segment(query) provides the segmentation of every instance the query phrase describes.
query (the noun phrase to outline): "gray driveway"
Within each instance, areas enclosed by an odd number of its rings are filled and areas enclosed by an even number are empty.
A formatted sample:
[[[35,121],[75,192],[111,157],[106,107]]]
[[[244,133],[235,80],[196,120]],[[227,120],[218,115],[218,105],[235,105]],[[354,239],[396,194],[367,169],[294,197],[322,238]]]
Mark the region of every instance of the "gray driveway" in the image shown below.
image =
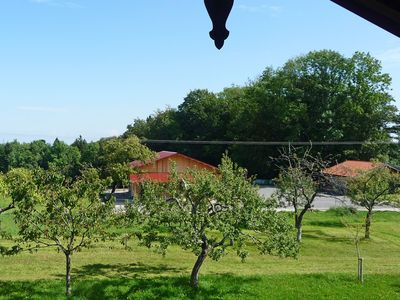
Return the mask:
[[[314,201],[313,209],[318,210],[324,211],[333,208],[343,206],[351,206],[355,207],[357,206],[352,205],[350,201],[347,197],[341,196],[334,196],[326,194],[319,194]],[[123,210],[126,202],[130,197],[129,191],[126,189],[119,189],[115,192],[116,202],[116,208]],[[259,187],[259,194],[268,199],[272,194],[276,192],[276,188],[268,186],[266,187]],[[400,209],[388,206],[379,206],[375,209],[378,211],[400,211]],[[281,211],[293,211],[293,207],[282,207],[278,209]],[[365,208],[358,206],[357,209],[361,210],[365,210]]]
[[[343,206],[351,206],[356,207],[360,210],[366,210],[362,207],[354,206],[347,197],[343,196],[334,196],[326,194],[319,194],[314,201],[313,209],[318,210],[324,211],[333,208]],[[259,187],[259,194],[267,198],[271,196],[272,194],[276,192],[276,187]],[[400,209],[388,206],[378,206],[375,210],[384,211],[400,211]],[[291,207],[283,207],[279,209],[282,210],[292,211],[294,209]]]

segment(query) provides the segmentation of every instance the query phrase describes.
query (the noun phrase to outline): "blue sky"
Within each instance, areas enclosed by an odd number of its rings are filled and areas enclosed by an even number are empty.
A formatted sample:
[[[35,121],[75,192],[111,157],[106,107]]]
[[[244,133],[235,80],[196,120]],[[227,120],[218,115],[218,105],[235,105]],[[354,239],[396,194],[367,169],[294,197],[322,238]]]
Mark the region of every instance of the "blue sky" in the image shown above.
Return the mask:
[[[266,66],[279,67],[289,59],[312,50],[331,49],[350,57],[355,51],[365,51],[382,60],[383,67],[393,78],[393,94],[400,104],[400,39],[334,4],[327,0],[236,0],[227,26],[231,33],[222,50],[218,52],[208,34],[211,24],[202,0],[1,0],[0,5],[0,142],[12,140],[29,141],[35,139],[45,139],[51,142],[56,136],[70,143],[80,134],[88,140],[95,140],[101,137],[119,134],[136,118],[144,118],[159,108],[176,107],[191,89],[206,88],[217,92],[230,85],[242,85],[259,75]]]

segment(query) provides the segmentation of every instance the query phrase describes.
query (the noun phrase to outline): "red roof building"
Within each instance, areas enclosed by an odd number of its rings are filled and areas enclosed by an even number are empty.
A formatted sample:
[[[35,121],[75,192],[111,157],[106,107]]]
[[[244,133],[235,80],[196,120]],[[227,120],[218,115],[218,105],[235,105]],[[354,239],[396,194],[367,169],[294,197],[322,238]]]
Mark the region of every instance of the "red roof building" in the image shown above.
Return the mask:
[[[360,174],[360,172],[371,170],[378,167],[382,166],[382,163],[378,163],[374,162],[364,161],[347,160],[343,162],[329,168],[325,169],[323,173],[329,175],[341,177],[354,177]]]
[[[138,184],[144,181],[167,182],[173,165],[175,165],[176,170],[178,173],[182,173],[189,169],[197,168],[201,169],[205,169],[214,172],[218,169],[217,168],[204,162],[195,159],[185,155],[175,152],[166,151],[162,151],[157,153],[156,159],[148,162],[136,161],[131,162],[131,166],[139,169],[139,173],[130,175],[131,189],[134,194],[138,191]]]

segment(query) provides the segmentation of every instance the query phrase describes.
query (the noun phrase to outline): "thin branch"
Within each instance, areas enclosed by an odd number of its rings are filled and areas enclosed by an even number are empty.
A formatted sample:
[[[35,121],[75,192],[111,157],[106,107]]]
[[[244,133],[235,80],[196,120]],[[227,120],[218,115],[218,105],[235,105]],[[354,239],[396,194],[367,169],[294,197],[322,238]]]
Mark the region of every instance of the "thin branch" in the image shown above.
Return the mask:
[[[177,198],[170,198],[166,200],[168,201],[175,202],[178,206],[180,210],[184,211],[184,208],[181,204]]]
[[[211,247],[215,248],[221,246],[223,246],[227,238],[227,237],[225,234],[222,239],[217,243],[216,243]]]
[[[29,251],[29,252],[41,249],[49,248],[50,247],[58,247],[58,245],[54,244],[48,244],[50,245],[39,246],[31,247],[18,250],[22,252]]]
[[[386,188],[382,191],[379,193],[378,194],[376,197],[374,197],[372,201],[375,202],[377,199],[390,190],[390,187]]]
[[[71,250],[74,251],[78,249],[83,245],[86,235],[89,231],[89,229],[88,229],[82,234],[81,239],[78,245],[72,248]]]
[[[261,240],[254,236],[246,233],[242,233],[240,234],[251,239],[255,244],[261,245],[264,243]]]
[[[0,208],[0,214],[5,212],[7,211],[15,208],[15,204],[13,203],[9,204],[7,207],[3,208]]]

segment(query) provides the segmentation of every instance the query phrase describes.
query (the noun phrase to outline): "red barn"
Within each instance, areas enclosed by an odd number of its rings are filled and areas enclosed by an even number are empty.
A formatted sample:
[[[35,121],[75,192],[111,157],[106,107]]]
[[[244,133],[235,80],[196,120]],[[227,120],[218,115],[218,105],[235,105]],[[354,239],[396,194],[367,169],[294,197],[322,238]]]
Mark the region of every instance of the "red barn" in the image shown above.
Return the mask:
[[[176,170],[179,173],[183,173],[189,168],[194,168],[205,169],[211,171],[215,171],[218,169],[213,166],[203,162],[187,156],[176,152],[164,151],[160,151],[157,155],[155,159],[149,162],[135,161],[131,162],[131,166],[139,169],[141,171],[137,174],[131,174],[130,177],[131,186],[131,190],[135,195],[138,191],[139,183],[144,181],[149,180],[157,182],[167,182],[170,174],[172,165],[175,164]]]

